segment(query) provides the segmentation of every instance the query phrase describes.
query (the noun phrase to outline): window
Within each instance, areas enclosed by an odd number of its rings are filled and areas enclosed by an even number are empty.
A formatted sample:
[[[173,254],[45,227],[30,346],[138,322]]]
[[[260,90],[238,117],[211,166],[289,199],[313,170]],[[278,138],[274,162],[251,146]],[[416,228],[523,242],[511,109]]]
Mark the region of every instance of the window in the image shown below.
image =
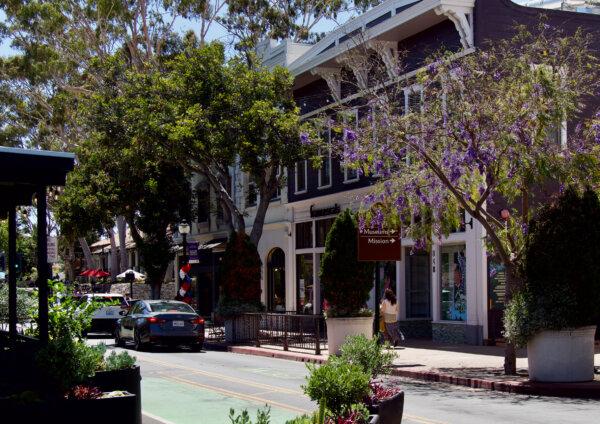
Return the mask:
[[[296,276],[297,274],[296,289],[297,296],[296,303],[296,312],[300,314],[313,314],[313,293],[314,289],[313,278],[313,256],[312,252],[307,254],[302,254],[296,255]]]
[[[558,122],[547,129],[547,133],[548,141],[551,143],[561,147],[566,147],[567,131],[566,126],[566,122]]]
[[[358,131],[359,122],[359,110],[358,108],[351,111],[351,115],[345,117],[345,124],[349,127],[354,126],[355,131]],[[344,183],[348,183],[357,181],[359,177],[357,169],[353,169],[346,166],[343,167],[344,173]]]
[[[295,170],[295,193],[303,193],[307,191],[307,162],[306,160],[300,161],[296,163]]]
[[[187,304],[179,302],[173,302],[168,301],[164,302],[150,303],[150,308],[152,312],[176,312],[195,313],[195,311]]]
[[[331,149],[329,148],[325,153],[321,148],[318,152],[322,159],[321,166],[318,171],[318,188],[326,188],[331,186],[331,172],[332,166]],[[328,141],[329,146],[331,143],[331,128],[329,127],[326,132],[324,136]]]
[[[405,90],[405,109],[406,113],[413,113],[420,112],[422,106],[423,96],[422,87],[417,85],[412,87]]]
[[[335,219],[336,218],[330,218],[326,219],[316,220],[316,247],[324,247],[327,235]]]
[[[202,181],[198,186],[196,191],[197,199],[197,215],[198,223],[205,223],[209,221],[210,211],[210,193],[207,181]]]
[[[465,245],[441,247],[441,320],[466,321],[467,317],[466,280],[466,262]]]
[[[312,221],[308,221],[310,222],[296,223],[296,249],[313,248],[312,235]]]
[[[348,183],[357,181],[358,179],[358,172],[356,169],[352,169],[347,167],[344,167],[344,183]]]
[[[277,170],[276,176],[277,182],[278,185],[276,190],[273,194],[271,198],[271,201],[278,200],[281,198],[281,188],[280,184],[281,180],[281,171],[282,169],[280,165]]]
[[[257,205],[258,195],[258,188],[256,183],[253,178],[250,177],[249,181],[248,181],[246,197],[246,207],[252,207]]]

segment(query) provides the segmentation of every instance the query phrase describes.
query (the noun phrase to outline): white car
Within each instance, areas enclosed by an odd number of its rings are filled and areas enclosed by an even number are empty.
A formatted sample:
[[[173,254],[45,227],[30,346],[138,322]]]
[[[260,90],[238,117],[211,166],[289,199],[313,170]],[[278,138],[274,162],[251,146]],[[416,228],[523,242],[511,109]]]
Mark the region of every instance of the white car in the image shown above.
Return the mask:
[[[80,305],[83,306],[86,302],[88,304],[92,302],[92,298],[95,302],[104,303],[109,303],[112,305],[101,307],[96,310],[92,316],[91,327],[88,332],[105,332],[113,334],[118,319],[121,318],[120,312],[124,310],[128,310],[129,305],[124,296],[118,293],[89,293],[81,296],[80,301]]]

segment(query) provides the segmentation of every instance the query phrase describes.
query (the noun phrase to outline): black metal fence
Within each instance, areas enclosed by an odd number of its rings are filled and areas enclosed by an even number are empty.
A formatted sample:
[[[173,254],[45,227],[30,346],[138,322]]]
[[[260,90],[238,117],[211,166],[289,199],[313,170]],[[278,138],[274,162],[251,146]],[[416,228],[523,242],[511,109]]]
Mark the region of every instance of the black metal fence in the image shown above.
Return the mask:
[[[225,332],[232,335],[228,342],[237,343],[251,343],[257,346],[265,345],[280,346],[286,351],[292,348],[299,349],[314,350],[315,354],[320,354],[326,343],[326,329],[323,315],[305,315],[289,312],[287,313],[246,313],[227,324],[233,327]]]

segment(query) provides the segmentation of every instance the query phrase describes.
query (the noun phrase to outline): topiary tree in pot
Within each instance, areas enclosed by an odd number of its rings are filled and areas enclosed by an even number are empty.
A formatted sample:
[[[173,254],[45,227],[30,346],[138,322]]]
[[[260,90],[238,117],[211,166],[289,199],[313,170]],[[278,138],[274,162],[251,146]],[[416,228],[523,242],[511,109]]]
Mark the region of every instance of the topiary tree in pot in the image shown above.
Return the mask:
[[[527,345],[528,351],[529,375],[531,380],[554,382],[585,381],[592,380],[594,373],[594,335],[600,312],[600,220],[600,202],[596,193],[588,188],[581,194],[571,186],[557,200],[540,211],[536,219],[530,223],[529,232],[526,243],[524,269],[525,285],[509,304],[505,316],[505,335],[519,345]]]
[[[217,311],[225,320],[225,336],[227,342],[254,340],[258,332],[258,318],[244,317],[244,313],[264,311],[264,306],[260,301],[261,291],[261,271],[262,263],[256,247],[245,233],[232,232],[228,241],[220,269],[220,296]]]
[[[323,289],[322,296],[326,303],[325,313],[326,317],[329,354],[340,354],[340,348],[347,336],[362,334],[370,338],[372,334],[373,323],[372,312],[365,308],[373,283],[374,265],[370,262],[359,262],[357,255],[357,244],[358,230],[356,220],[348,208],[335,219],[327,236],[325,246],[325,252],[322,258],[320,277]]]

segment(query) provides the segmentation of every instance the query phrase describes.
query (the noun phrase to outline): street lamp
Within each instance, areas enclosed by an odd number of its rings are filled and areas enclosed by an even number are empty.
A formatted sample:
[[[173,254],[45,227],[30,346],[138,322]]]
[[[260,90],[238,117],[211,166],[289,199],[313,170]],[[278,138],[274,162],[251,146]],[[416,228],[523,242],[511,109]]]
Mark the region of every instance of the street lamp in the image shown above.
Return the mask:
[[[184,265],[187,263],[187,236],[190,232],[190,226],[184,219],[178,226],[178,230],[182,237],[183,256],[182,261]]]

